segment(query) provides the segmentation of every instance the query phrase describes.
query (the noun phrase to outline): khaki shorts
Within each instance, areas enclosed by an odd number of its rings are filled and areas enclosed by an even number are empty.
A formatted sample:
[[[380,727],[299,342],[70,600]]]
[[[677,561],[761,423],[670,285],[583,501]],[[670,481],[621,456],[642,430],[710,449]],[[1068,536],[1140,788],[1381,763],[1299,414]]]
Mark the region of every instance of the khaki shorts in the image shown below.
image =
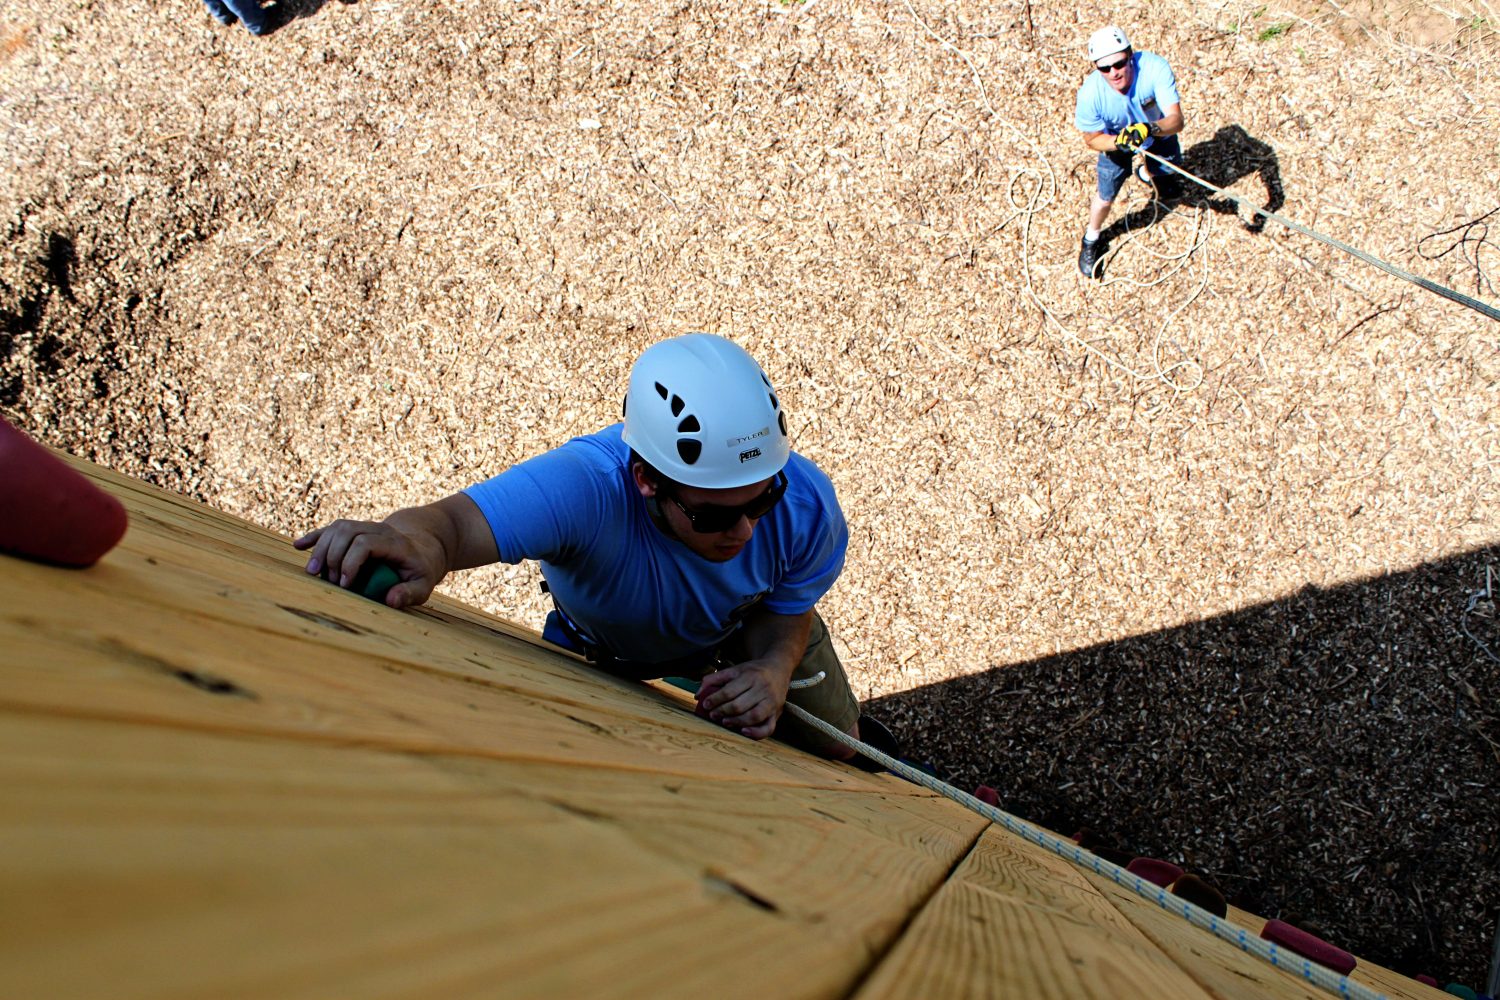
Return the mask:
[[[825,679],[812,687],[791,689],[787,700],[845,733],[852,729],[860,716],[859,706],[821,616],[815,611],[804,657],[794,671],[792,680],[815,677],[820,671],[825,672]],[[775,738],[816,754],[834,744],[835,740],[785,710],[773,734]],[[721,657],[734,663],[749,658],[743,646],[742,633],[737,633],[720,650]]]

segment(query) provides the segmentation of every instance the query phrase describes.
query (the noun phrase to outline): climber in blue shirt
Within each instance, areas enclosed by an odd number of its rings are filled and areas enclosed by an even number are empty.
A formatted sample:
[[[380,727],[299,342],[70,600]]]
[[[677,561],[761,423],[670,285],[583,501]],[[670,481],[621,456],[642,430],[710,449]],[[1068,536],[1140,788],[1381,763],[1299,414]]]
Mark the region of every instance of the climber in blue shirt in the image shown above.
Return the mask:
[[[1178,135],[1185,124],[1174,74],[1165,58],[1150,52],[1136,52],[1120,27],[1108,26],[1095,32],[1088,41],[1088,56],[1094,67],[1078,91],[1074,125],[1083,133],[1086,145],[1097,153],[1097,182],[1078,262],[1080,273],[1096,278],[1096,265],[1101,252],[1100,234],[1115,199],[1130,171],[1135,151],[1144,149],[1174,164],[1182,163]],[[1153,187],[1162,201],[1179,197],[1181,180],[1169,167],[1147,158],[1136,170],[1137,178]]]
[[[295,540],[296,547],[311,550],[307,571],[348,587],[367,559],[385,560],[402,578],[384,598],[392,608],[421,604],[450,571],[492,563],[537,559],[555,606],[543,637],[590,658],[606,671],[637,679],[676,676],[699,678],[698,713],[755,740],[772,734],[826,756],[846,760],[852,752],[782,709],[788,699],[850,735],[860,736],[860,710],[816,606],[843,569],[849,533],[830,481],[811,461],[791,451],[786,416],[766,374],[743,349],[718,335],[690,334],[659,342],[642,353],[631,370],[623,422],[573,440],[435,503],[396,511],[381,522],[339,520]],[[789,690],[792,681],[822,673],[822,682]],[[866,738],[883,728],[867,718]]]

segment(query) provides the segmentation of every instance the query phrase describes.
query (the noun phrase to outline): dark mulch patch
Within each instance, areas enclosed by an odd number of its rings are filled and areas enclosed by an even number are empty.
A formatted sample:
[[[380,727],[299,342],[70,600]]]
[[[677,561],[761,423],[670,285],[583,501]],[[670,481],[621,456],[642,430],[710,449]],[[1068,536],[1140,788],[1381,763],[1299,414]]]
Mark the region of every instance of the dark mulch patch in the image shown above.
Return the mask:
[[[1089,826],[1129,853],[1172,860],[1220,887],[1234,904],[1269,917],[1292,915],[1318,923],[1334,943],[1395,970],[1483,986],[1498,914],[1482,901],[1500,898],[1500,841],[1494,804],[1500,800],[1500,669],[1460,627],[1466,604],[1500,560],[1499,546],[1377,579],[1328,589],[1308,589],[1286,599],[1189,625],[941,683],[880,699],[867,707],[903,735],[911,756],[930,759],[942,774],[967,791],[985,783],[1000,790],[1002,808],[1065,834]],[[1468,616],[1469,631],[1500,653],[1495,603],[1480,599]]]

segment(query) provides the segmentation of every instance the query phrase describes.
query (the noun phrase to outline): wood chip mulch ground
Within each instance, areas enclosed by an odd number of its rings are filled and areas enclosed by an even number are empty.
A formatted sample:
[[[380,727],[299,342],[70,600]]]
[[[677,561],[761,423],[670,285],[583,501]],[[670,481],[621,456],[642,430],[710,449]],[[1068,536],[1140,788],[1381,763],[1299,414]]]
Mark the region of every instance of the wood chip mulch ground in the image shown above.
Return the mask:
[[[1087,824],[1130,851],[1183,862],[1259,913],[1312,919],[1343,947],[1400,970],[1483,986],[1500,911],[1500,679],[1495,598],[1481,594],[1500,560],[1500,353],[1495,322],[1271,223],[1224,196],[1197,196],[1163,214],[1132,181],[1115,214],[1102,282],[1080,278],[1075,265],[1094,169],[1071,121],[1089,31],[1113,20],[1175,66],[1184,98],[1186,165],[1214,185],[1493,305],[1500,302],[1497,11],[1492,2],[1083,5],[867,0],[611,4],[564,0],[497,3],[286,0],[290,23],[262,40],[213,23],[196,0],[15,0],[0,12],[0,413],[44,441],[286,532],[434,498],[616,417],[629,361],[649,342],[698,328],[735,337],[764,363],[788,408],[798,446],[833,475],[852,528],[848,569],[823,606],[863,699],[960,785],[992,784],[1010,809],[1064,831]],[[469,573],[444,589],[520,622],[541,621],[534,568]]]

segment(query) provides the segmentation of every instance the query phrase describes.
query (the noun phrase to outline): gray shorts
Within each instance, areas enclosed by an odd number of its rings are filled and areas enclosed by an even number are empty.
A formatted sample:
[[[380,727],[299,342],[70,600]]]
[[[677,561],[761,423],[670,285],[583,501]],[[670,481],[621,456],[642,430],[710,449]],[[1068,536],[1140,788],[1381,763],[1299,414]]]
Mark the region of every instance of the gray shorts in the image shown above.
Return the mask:
[[[1117,150],[1098,154],[1096,166],[1096,189],[1101,201],[1113,202],[1130,175],[1133,153]],[[1179,139],[1174,135],[1156,139],[1148,149],[1152,153],[1175,164],[1180,164],[1182,157]],[[1148,161],[1148,170],[1154,177],[1168,173],[1169,169],[1154,161]]]
[[[825,679],[812,687],[791,689],[787,700],[845,733],[853,728],[860,715],[859,706],[822,618],[815,610],[804,657],[793,672],[793,680],[815,677],[822,670]],[[774,738],[816,753],[835,744],[834,740],[785,710],[773,734]],[[743,645],[742,631],[728,641],[720,651],[721,657],[733,663],[750,658]]]

